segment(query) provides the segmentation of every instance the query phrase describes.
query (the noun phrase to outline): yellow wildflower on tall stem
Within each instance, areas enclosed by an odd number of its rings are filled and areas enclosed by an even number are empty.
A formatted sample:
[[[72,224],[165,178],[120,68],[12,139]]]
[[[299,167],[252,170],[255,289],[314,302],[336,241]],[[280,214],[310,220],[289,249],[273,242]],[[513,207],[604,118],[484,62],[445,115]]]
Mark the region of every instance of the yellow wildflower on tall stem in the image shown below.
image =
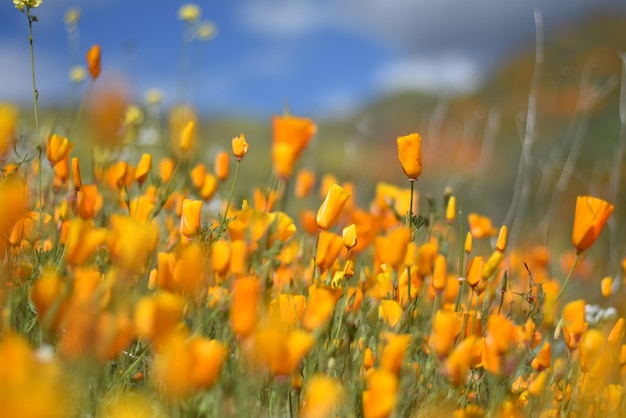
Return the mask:
[[[422,168],[421,136],[416,132],[411,134],[397,137],[398,157],[401,164],[402,168],[410,183],[410,200],[407,224],[413,236],[413,211],[414,189],[414,183],[421,174]],[[408,282],[408,300],[411,301],[411,279]],[[410,264],[407,268],[409,278],[410,276]]]
[[[220,223],[219,234],[221,235],[225,228],[228,215],[239,173],[240,165],[242,160],[247,153],[249,147],[243,134],[240,135],[232,139],[232,153],[236,159],[236,163],[234,177],[226,207]]]
[[[560,298],[572,277],[579,260],[580,254],[585,250],[591,247],[598,237],[600,233],[614,209],[613,205],[601,199],[590,196],[578,196],[576,203],[574,222],[572,233],[572,242],[576,252],[574,260],[560,290],[555,299],[555,303]]]

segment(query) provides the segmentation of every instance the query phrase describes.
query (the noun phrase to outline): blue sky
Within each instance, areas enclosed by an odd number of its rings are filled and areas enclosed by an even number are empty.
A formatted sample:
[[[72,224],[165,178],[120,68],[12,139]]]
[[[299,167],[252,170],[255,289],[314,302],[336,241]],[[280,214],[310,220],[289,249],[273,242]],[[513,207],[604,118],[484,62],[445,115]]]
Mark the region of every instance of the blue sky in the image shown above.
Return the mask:
[[[224,0],[195,2],[202,8],[202,19],[213,21],[218,28],[218,36],[210,42],[192,42],[189,100],[202,109],[215,113],[242,112],[262,116],[280,112],[286,99],[294,113],[317,117],[347,113],[377,95],[405,89],[418,89],[440,94],[467,92],[478,88],[490,71],[521,46],[533,41],[535,8],[541,8],[547,32],[564,23],[601,9],[626,11],[626,2],[615,0],[527,0],[523,1],[489,0]],[[69,92],[68,71],[73,58],[82,60],[88,47],[99,42],[103,52],[103,75],[123,74],[132,89],[135,100],[140,103],[146,89],[155,87],[163,90],[167,104],[179,101],[183,23],[177,19],[177,10],[186,2],[169,0],[45,0],[35,13],[41,20],[34,26],[37,73],[42,104],[58,102]],[[27,19],[7,0],[1,0],[0,7],[0,100],[31,100]],[[71,58],[62,15],[72,6],[81,9],[79,55]]]

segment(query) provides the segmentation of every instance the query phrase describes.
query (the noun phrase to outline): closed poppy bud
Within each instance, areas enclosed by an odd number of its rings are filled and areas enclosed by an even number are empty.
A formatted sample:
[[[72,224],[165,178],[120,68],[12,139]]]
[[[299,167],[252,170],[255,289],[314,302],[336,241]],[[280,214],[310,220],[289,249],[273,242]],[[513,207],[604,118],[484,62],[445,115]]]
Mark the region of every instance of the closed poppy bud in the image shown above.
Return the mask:
[[[625,322],[624,318],[619,318],[609,334],[607,340],[609,344],[618,345],[622,342],[625,332]]]
[[[434,351],[438,356],[442,357],[448,354],[454,345],[456,339],[462,327],[462,319],[456,312],[444,311],[439,310],[433,319],[430,338],[430,342]]]
[[[98,78],[101,72],[101,49],[99,45],[95,43],[89,50],[86,55],[86,59],[90,76],[94,80]]]
[[[230,158],[228,152],[221,152],[217,154],[215,161],[215,175],[220,181],[224,181],[228,179],[229,174],[230,162]]]
[[[135,179],[140,186],[144,183],[151,169],[152,165],[152,155],[148,153],[144,153],[141,158],[135,171]]]
[[[74,185],[75,189],[78,190],[82,187],[82,180],[80,170],[79,161],[77,157],[73,157],[71,162],[71,166],[72,178]]]
[[[398,156],[403,170],[406,176],[411,180],[415,180],[422,174],[422,160],[421,137],[418,133],[415,133],[404,136],[397,137]]]
[[[248,150],[248,144],[243,134],[242,135],[232,138],[232,152],[237,160],[241,160],[247,154]]]
[[[495,272],[504,258],[504,254],[499,251],[494,251],[486,263],[484,263],[482,274],[482,278],[485,280],[489,279]]]
[[[195,132],[195,123],[193,120],[189,120],[186,124],[181,133],[180,144],[180,150],[184,153],[188,152],[192,147],[194,142]]]
[[[344,206],[350,197],[350,194],[337,184],[333,184],[328,191],[325,199],[318,211],[316,219],[318,227],[323,230],[328,230],[335,224]]]
[[[585,321],[585,301],[581,299],[567,303],[563,309],[562,314],[563,326],[567,328],[570,333],[581,336],[587,328],[587,324]]]
[[[215,194],[217,190],[218,182],[216,177],[211,174],[206,174],[202,187],[199,193],[203,200],[206,201],[210,200]]]
[[[471,253],[473,245],[473,241],[471,232],[467,232],[466,237],[464,243],[464,252],[467,254]]]
[[[349,250],[353,248],[357,243],[357,238],[356,227],[355,223],[343,228],[342,234],[343,242],[345,247]]]
[[[199,163],[190,171],[190,175],[192,182],[193,186],[197,189],[201,189],[204,184],[206,173],[206,168],[203,163]]]
[[[611,296],[612,292],[612,287],[613,281],[612,277],[608,276],[601,280],[601,293],[604,298],[608,298]]]
[[[241,278],[235,280],[233,283],[231,308],[230,311],[230,322],[233,332],[244,337],[249,335],[253,332],[256,325],[258,313],[258,302],[260,286],[258,279],[254,278]]]
[[[214,272],[221,275],[225,274],[228,270],[230,261],[231,254],[231,250],[229,242],[222,240],[217,240],[214,244],[212,250],[212,268]]]
[[[55,165],[68,157],[69,153],[72,151],[74,144],[68,141],[68,139],[56,134],[54,134],[48,137],[47,144],[46,152],[47,158],[51,165]]]
[[[303,169],[298,172],[296,179],[295,192],[295,196],[299,198],[304,198],[308,196],[312,191],[315,185],[315,174],[309,170]]]
[[[482,256],[476,256],[471,260],[469,265],[466,279],[468,284],[473,288],[479,284],[482,279],[482,273],[484,266],[484,261]]]
[[[534,370],[540,371],[544,370],[550,367],[551,363],[551,346],[549,342],[546,342],[539,351],[535,357],[532,361],[531,365]]]
[[[439,253],[435,259],[434,268],[432,276],[432,285],[435,291],[439,292],[443,291],[446,285],[447,280],[446,263],[445,257]]]
[[[496,251],[503,252],[506,250],[507,242],[507,226],[503,225],[500,230],[497,239],[495,247]]]
[[[572,241],[574,246],[579,253],[592,246],[598,237],[608,218],[612,213],[614,209],[613,205],[601,199],[589,196],[579,196],[577,197],[572,237]]]
[[[445,217],[448,224],[450,224],[454,222],[456,214],[456,200],[455,196],[450,196],[446,209],[446,212]]]
[[[174,161],[170,158],[165,158],[160,161],[159,166],[159,175],[164,183],[168,183],[174,171],[175,165]]]
[[[196,200],[184,199],[182,206],[182,214],[180,228],[181,234],[189,238],[195,236],[200,228],[201,222],[202,201]]]
[[[544,389],[547,381],[548,375],[545,370],[538,374],[532,382],[527,386],[528,393],[532,396],[538,397],[544,393]]]

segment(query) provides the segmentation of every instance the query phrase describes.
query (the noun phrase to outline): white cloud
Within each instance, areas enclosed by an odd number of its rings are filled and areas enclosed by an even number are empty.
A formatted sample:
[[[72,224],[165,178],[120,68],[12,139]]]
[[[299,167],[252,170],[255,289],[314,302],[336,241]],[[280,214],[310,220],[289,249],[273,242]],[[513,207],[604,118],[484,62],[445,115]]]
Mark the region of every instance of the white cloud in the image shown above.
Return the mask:
[[[359,109],[363,103],[353,91],[339,89],[332,90],[322,99],[319,107],[320,113],[312,116],[318,119],[340,119],[354,115]]]
[[[446,53],[436,56],[404,59],[384,65],[375,72],[373,81],[375,86],[384,92],[388,92],[408,90],[416,90],[445,95],[472,92],[480,86],[482,73],[479,64],[469,56],[459,53]]]
[[[238,8],[239,19],[244,27],[267,36],[274,37],[294,36],[305,33],[314,31],[327,24],[329,15],[324,12],[324,4],[329,2],[326,0],[247,0]]]

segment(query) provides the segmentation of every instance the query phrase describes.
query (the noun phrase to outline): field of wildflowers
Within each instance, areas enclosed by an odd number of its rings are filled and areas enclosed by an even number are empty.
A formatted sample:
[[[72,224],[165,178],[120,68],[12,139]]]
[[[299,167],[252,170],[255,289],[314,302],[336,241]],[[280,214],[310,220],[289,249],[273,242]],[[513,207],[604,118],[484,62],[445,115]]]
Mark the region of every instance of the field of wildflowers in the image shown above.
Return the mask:
[[[607,262],[586,255],[601,235],[614,210],[612,202],[585,194],[572,203],[571,249],[562,256],[566,274],[554,267],[560,256],[544,245],[508,246],[508,228],[476,213],[464,214],[453,190],[441,191],[424,206],[418,204],[419,179],[428,175],[428,160],[422,172],[422,137],[416,132],[389,139],[397,148],[396,170],[405,174],[405,184],[378,183],[372,202],[357,202],[354,185],[301,167],[299,163],[318,127],[311,119],[285,114],[272,118],[272,151],[261,150],[245,132],[233,138],[211,163],[198,159],[198,116],[188,104],[170,110],[167,132],[161,130],[153,148],[138,145],[135,140],[142,125],[155,123],[153,108],[160,102],[159,92],[150,92],[146,109],[128,105],[111,90],[86,111],[86,105],[101,73],[101,50],[97,44],[86,52],[86,68],[73,70],[75,80],[89,78],[84,100],[68,122],[40,126],[35,68],[33,64],[34,115],[26,117],[12,104],[0,104],[0,309],[0,417],[212,417],[216,416],[327,417],[618,417],[625,411],[626,355],[624,312],[602,308],[595,299],[572,299],[570,280],[588,275],[606,301],[624,297],[624,284],[617,278],[594,279],[594,263]],[[250,184],[248,199],[235,198],[241,165],[271,157],[274,172],[266,185]],[[13,0],[33,29],[40,0]],[[198,8],[188,4],[180,10],[180,19],[194,25]],[[210,38],[212,28],[203,27],[201,33]]]

